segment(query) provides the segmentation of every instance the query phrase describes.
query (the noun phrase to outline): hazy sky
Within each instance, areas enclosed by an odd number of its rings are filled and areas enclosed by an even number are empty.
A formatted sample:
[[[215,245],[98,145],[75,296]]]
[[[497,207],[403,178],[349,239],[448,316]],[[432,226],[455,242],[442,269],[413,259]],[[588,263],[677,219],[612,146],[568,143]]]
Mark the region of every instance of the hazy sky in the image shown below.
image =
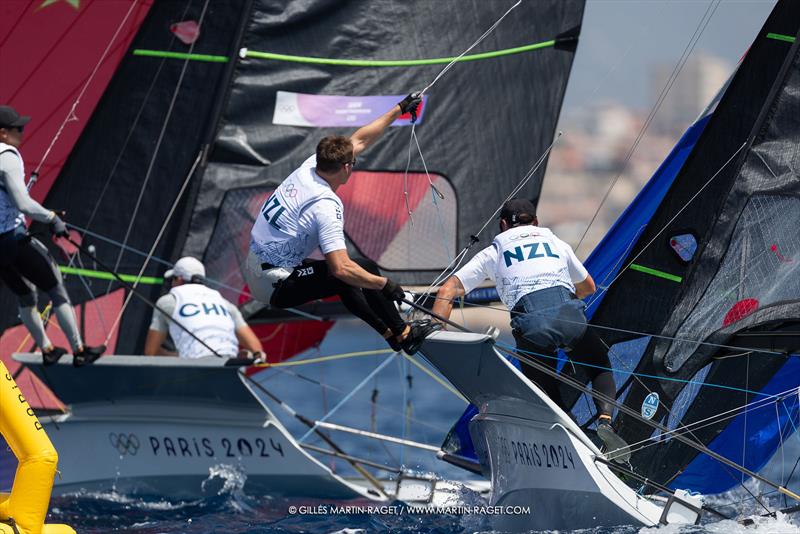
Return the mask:
[[[581,36],[564,103],[564,112],[604,100],[614,100],[628,103],[633,106],[649,109],[655,101],[648,82],[652,63],[658,62],[677,63],[710,4],[717,4],[715,0],[587,0]],[[723,58],[734,66],[750,45],[775,4],[775,0],[721,0],[692,54],[705,53]]]

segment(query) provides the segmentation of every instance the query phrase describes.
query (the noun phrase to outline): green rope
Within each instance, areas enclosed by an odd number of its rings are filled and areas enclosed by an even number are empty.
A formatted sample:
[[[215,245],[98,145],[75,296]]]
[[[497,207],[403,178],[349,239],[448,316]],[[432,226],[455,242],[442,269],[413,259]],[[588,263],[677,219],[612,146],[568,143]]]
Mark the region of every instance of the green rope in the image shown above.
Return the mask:
[[[767,38],[777,40],[793,43],[795,42],[795,37],[781,34],[773,33],[771,32],[766,35]]]
[[[274,60],[312,64],[361,67],[390,67],[421,66],[441,64],[446,64],[456,59],[456,56],[440,58],[401,60],[373,60],[337,59],[290,55],[246,50],[245,57],[249,58]],[[481,60],[505,56],[551,47],[556,44],[556,40],[549,41],[489,52],[467,55],[459,58],[458,62]]]
[[[136,49],[132,52],[134,56],[156,57],[160,58],[177,59],[208,62],[225,63],[229,62],[229,58],[224,56],[200,54],[194,54],[174,52],[143,49]]]
[[[108,272],[85,269],[59,265],[59,270],[63,273],[105,280],[117,280],[113,274]],[[154,285],[158,285],[163,284],[163,278],[157,277],[148,277],[146,276],[138,277],[134,275],[121,274],[120,277],[125,281],[131,283],[136,283]]]
[[[375,60],[337,59],[290,55],[246,50],[244,57],[258,59],[263,59],[312,64],[360,67],[391,67],[420,66],[446,64],[456,59],[456,56],[439,58],[400,60]],[[134,49],[133,55],[138,56],[210,62],[225,63],[231,60],[225,56],[202,54],[194,54],[146,49]],[[511,55],[555,46],[557,40],[549,40],[542,42],[489,52],[467,55],[457,59],[460,62],[488,59]]]
[[[679,283],[682,282],[682,277],[647,267],[635,264],[631,264],[629,267],[630,269],[675,282]]]

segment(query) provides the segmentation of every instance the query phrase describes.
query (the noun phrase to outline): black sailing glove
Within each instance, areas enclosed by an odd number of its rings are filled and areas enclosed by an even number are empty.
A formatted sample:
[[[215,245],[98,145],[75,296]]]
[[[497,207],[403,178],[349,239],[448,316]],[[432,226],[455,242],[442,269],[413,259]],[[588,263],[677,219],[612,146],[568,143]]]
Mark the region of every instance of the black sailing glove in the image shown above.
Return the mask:
[[[69,237],[69,233],[66,225],[62,219],[58,215],[54,215],[54,217],[50,224],[50,231],[57,237]]]
[[[387,281],[384,287],[382,288],[381,293],[387,298],[394,301],[402,301],[405,297],[405,293],[402,287],[390,279],[387,278]]]
[[[420,92],[414,92],[405,97],[402,101],[398,103],[402,114],[410,113],[412,118],[412,122],[415,122],[417,117],[417,109],[422,101],[422,96]]]

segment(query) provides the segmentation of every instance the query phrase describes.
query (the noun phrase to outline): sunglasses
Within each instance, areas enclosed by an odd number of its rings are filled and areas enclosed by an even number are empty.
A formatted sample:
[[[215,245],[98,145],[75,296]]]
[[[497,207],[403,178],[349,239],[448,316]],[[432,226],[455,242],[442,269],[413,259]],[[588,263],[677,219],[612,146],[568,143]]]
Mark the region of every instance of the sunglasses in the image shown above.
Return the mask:
[[[10,131],[15,130],[19,132],[19,133],[23,133],[24,129],[24,126],[0,126],[0,128],[5,129]]]
[[[357,160],[358,159],[354,158],[350,161],[345,162],[342,164],[346,165],[350,165],[351,167],[356,165]]]

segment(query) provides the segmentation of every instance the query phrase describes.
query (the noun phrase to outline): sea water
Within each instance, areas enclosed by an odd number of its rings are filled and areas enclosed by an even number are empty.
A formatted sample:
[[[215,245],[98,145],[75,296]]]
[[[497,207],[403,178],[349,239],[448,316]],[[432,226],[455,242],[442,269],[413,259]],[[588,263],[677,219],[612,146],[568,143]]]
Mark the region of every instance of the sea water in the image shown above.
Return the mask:
[[[379,509],[369,500],[341,502],[321,499],[285,498],[248,493],[246,474],[227,464],[214,465],[202,487],[206,497],[192,500],[171,499],[169,495],[125,495],[116,491],[98,492],[82,491],[53,498],[47,521],[72,525],[79,533],[127,532],[144,534],[211,533],[249,534],[264,533],[366,533],[370,532],[447,533],[491,532],[491,516],[479,512],[486,499],[464,486],[453,501],[479,513],[464,513],[465,508],[445,514],[402,513],[402,503],[391,503]],[[465,406],[463,401],[407,360],[398,357],[369,380],[364,380],[389,354],[357,355],[324,363],[271,369],[256,375],[257,380],[298,412],[311,419],[321,419],[366,430],[370,430],[438,446]],[[706,513],[700,526],[643,528],[635,525],[574,531],[587,534],[672,533],[720,533],[727,534],[800,532],[800,516],[758,517],[763,512],[743,487],[723,496],[715,497],[706,502],[733,518],[754,517],[755,525],[746,527],[735,520],[722,520]],[[367,439],[349,434],[329,433],[339,446],[351,455],[451,480],[476,479],[470,474],[436,459],[431,452]],[[355,321],[339,321],[319,348],[304,354],[300,358],[353,353],[383,348],[383,340]],[[793,435],[781,458],[775,458],[764,472],[774,480],[786,479],[800,454],[800,436]],[[269,401],[265,403],[298,440],[308,429]],[[347,463],[322,456],[320,460],[343,476],[355,475]],[[774,493],[768,496],[771,505],[779,508],[797,503],[785,502]],[[750,480],[746,488],[757,495],[769,490]],[[328,448],[313,435],[305,443]],[[351,505],[350,512],[333,507]],[[353,393],[353,388],[361,382],[363,386]],[[798,490],[796,482],[789,487]]]

